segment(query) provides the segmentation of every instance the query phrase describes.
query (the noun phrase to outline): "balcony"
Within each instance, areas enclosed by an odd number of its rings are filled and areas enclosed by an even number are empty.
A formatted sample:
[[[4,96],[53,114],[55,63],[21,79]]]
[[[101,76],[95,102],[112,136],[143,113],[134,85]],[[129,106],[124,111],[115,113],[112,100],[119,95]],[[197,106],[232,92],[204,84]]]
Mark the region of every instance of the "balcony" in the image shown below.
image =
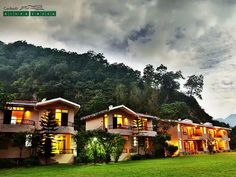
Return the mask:
[[[67,133],[71,133],[71,134],[75,133],[75,129],[74,128],[75,126],[73,122],[67,122],[61,123],[63,122],[58,122],[59,126],[56,128],[58,128],[55,132],[55,133],[62,134]]]
[[[118,126],[108,125],[108,132],[113,133],[118,133],[122,135],[132,135],[132,127],[130,125],[126,125],[118,124],[116,125]]]
[[[153,127],[148,127],[144,126],[142,127],[133,127],[133,134],[137,136],[142,136],[155,137],[157,135],[156,131],[153,131]]]
[[[0,125],[0,131],[3,132],[31,132],[35,130],[35,122],[33,120],[19,119],[11,119],[11,122],[8,124],[5,123],[1,124]],[[2,119],[0,119],[0,122],[4,122],[4,120]]]

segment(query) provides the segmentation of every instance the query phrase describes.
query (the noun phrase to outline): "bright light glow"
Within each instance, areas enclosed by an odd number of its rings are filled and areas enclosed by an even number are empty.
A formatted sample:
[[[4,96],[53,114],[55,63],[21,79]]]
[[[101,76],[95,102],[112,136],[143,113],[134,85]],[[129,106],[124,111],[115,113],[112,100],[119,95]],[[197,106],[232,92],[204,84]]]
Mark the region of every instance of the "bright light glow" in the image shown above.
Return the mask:
[[[177,127],[178,131],[179,133],[180,131],[180,125],[179,123]]]

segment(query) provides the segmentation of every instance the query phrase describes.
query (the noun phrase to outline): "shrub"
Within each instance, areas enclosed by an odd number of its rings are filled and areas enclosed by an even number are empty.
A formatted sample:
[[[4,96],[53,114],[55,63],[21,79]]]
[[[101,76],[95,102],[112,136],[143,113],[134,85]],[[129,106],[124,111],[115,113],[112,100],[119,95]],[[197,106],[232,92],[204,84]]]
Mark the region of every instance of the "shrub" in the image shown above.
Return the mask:
[[[168,156],[170,157],[174,155],[174,154],[178,149],[178,147],[170,144],[171,145],[169,145],[166,147],[167,155]]]
[[[27,158],[23,160],[23,164],[21,165],[26,166],[35,166],[40,165],[40,160],[37,158]]]
[[[135,155],[131,155],[130,160],[139,160],[143,159],[143,156],[139,154],[133,154]]]
[[[16,166],[16,160],[14,159],[0,159],[0,167],[3,168],[12,168]]]

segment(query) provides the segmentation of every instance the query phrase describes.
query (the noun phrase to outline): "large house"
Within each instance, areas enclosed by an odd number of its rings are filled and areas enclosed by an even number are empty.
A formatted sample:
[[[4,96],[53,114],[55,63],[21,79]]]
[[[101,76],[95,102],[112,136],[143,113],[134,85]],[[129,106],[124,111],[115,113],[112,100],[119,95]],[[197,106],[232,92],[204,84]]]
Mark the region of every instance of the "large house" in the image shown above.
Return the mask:
[[[181,154],[187,154],[200,153],[207,152],[209,143],[212,143],[214,146],[214,151],[219,152],[225,151],[229,151],[230,149],[229,143],[230,139],[228,135],[229,128],[223,127],[214,126],[210,123],[198,124],[194,123],[190,120],[188,119],[184,119],[186,120],[180,120],[176,122],[176,126],[170,128],[169,133],[171,136],[171,141],[168,142],[175,145],[179,146],[179,151],[177,151]]]
[[[41,129],[40,122],[41,118],[46,111],[49,110],[53,111],[58,124],[58,129],[52,134],[55,134],[55,141],[53,145],[54,160],[60,162],[72,162],[74,158],[75,148],[73,141],[73,134],[75,134],[74,125],[74,117],[80,108],[80,105],[62,98],[54,98],[56,99],[44,100],[40,101],[42,102],[32,101],[28,101],[16,100],[11,102],[7,102],[5,111],[0,113],[0,133],[11,134],[21,132],[33,132]],[[1,142],[0,153],[0,158],[19,158],[19,148],[13,146],[7,142]],[[30,152],[29,148],[30,144],[31,143],[27,142],[23,150],[22,157],[30,157]]]
[[[147,149],[144,150],[149,152],[146,153],[151,153],[152,147],[151,138],[156,136],[157,132],[153,131],[152,122],[153,120],[158,119],[157,117],[145,114],[137,113],[123,105],[115,107],[111,106],[107,109],[84,117],[81,119],[86,121],[86,130],[102,129],[107,131],[111,133],[118,133],[122,135],[126,141],[125,142],[123,153],[121,159],[125,158],[131,153],[137,153],[135,152],[143,153],[144,149],[142,147],[138,147],[137,137],[143,137],[145,142],[147,145]]]
[[[126,139],[123,152],[121,159],[123,159],[133,153],[138,153],[142,154],[147,153],[153,153],[152,138],[158,134],[153,130],[153,120],[165,121],[167,120],[162,120],[155,116],[137,113],[123,105],[115,106],[116,107],[110,106],[108,109],[83,117],[82,120],[85,120],[86,126],[86,130],[102,129],[107,131],[111,133],[119,133]],[[208,143],[214,143],[214,150],[219,152],[224,151],[230,151],[228,134],[229,128],[213,126],[211,123],[199,124],[194,123],[190,120],[186,119],[185,120],[171,121],[175,124],[169,129],[168,133],[171,135],[171,139],[168,143],[173,145],[178,146],[178,150],[176,154],[189,154],[203,152],[208,152]],[[145,139],[146,148],[138,146],[137,138],[141,137]]]

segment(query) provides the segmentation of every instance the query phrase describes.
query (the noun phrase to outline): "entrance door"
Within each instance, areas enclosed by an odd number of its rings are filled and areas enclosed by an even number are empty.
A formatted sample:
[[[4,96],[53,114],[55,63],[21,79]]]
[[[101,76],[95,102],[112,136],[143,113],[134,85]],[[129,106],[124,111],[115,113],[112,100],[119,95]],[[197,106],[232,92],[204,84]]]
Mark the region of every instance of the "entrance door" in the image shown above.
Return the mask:
[[[3,124],[11,124],[12,111],[10,110],[5,110],[4,113],[4,119]]]
[[[61,116],[61,126],[68,126],[68,113],[62,113]]]
[[[117,127],[117,117],[113,117],[113,128],[116,129]]]

